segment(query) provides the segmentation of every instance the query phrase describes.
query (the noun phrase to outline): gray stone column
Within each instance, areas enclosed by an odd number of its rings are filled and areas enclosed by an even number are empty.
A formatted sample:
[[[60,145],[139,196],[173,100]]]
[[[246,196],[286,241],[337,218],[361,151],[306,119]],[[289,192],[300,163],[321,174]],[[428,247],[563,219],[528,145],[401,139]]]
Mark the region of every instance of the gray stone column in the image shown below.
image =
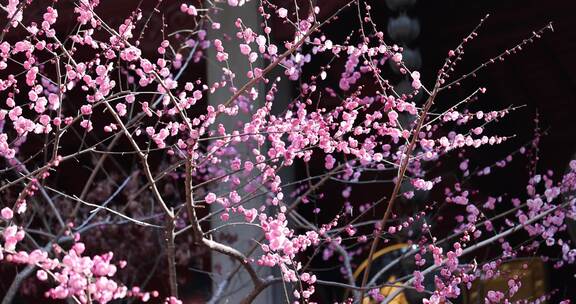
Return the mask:
[[[263,31],[260,25],[262,19],[257,9],[259,1],[251,1],[240,7],[232,8],[222,3],[223,10],[214,15],[214,20],[222,25],[219,30],[208,30],[208,36],[211,40],[215,38],[222,40],[225,50],[229,55],[229,67],[235,74],[234,85],[239,88],[249,81],[245,74],[251,69],[247,57],[241,54],[238,46],[239,42],[235,35],[238,30],[234,24],[237,18],[241,18],[244,24],[259,34]],[[245,225],[237,225],[229,228],[220,230],[216,236],[226,234],[235,236],[237,240],[233,243],[228,243],[224,240],[217,240],[232,246],[240,251],[245,253],[253,247],[263,234],[259,228]],[[253,290],[253,284],[243,267],[228,284],[219,303],[239,303]],[[238,263],[227,256],[212,252],[211,260],[212,272],[222,274],[213,278],[213,292],[217,291],[223,279],[238,266]],[[226,67],[225,61],[221,63],[216,60],[216,50],[211,46],[208,51],[207,78],[209,84],[220,81],[223,74],[222,67]],[[282,303],[282,285],[275,284],[261,293],[254,303],[263,304]],[[219,90],[208,96],[209,104],[216,106],[225,102],[232,94],[228,88]],[[222,118],[216,123],[222,123],[228,131],[235,129],[239,120],[248,121],[250,115],[240,114],[233,119]],[[255,86],[259,93],[258,100],[252,101],[255,106],[263,105],[267,87],[264,83],[260,83]],[[254,265],[261,277],[267,277],[277,272],[273,269]],[[257,208],[264,203],[264,198],[254,200],[243,206],[247,208]],[[252,66],[263,68],[264,62],[260,58]],[[232,42],[227,41],[222,37],[223,32],[232,37]],[[229,222],[242,221],[231,214]],[[217,210],[221,207],[214,203],[211,208]],[[249,151],[243,150],[237,151],[248,156]],[[253,256],[258,257],[261,252],[259,248]],[[251,46],[254,51],[255,46]]]

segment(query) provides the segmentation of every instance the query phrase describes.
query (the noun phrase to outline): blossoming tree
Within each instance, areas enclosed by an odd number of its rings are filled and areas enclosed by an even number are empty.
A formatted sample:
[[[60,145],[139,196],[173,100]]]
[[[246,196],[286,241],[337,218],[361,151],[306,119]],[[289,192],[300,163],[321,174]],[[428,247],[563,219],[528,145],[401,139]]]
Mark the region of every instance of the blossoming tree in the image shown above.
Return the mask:
[[[552,29],[551,24],[531,33],[527,38],[470,71],[456,71],[465,49],[485,20],[450,51],[434,82],[426,83],[403,63],[403,48],[389,43],[376,23],[370,1],[352,0],[328,15],[312,0],[284,7],[267,0],[252,0],[263,18],[257,28],[238,18],[229,33],[215,19],[220,13],[246,5],[244,0],[215,0],[202,3],[178,2],[178,13],[186,25],[176,29],[164,19],[164,1],[142,1],[121,16],[121,22],[111,21],[101,0],[4,0],[0,39],[0,212],[2,281],[9,277],[3,303],[10,303],[18,292],[39,293],[46,297],[82,303],[105,303],[119,299],[179,303],[179,285],[186,282],[189,260],[214,253],[230,257],[237,266],[219,273],[223,277],[210,294],[209,303],[229,302],[250,303],[274,284],[284,285],[283,302],[312,303],[319,285],[347,290],[339,302],[358,303],[367,298],[386,304],[408,289],[426,303],[446,303],[459,297],[477,281],[501,276],[507,280],[508,291],[489,290],[485,303],[500,303],[512,298],[521,286],[521,277],[499,272],[499,266],[512,258],[529,255],[554,258],[556,268],[575,263],[576,251],[565,233],[567,221],[576,215],[576,161],[564,175],[532,171],[524,192],[498,196],[480,195],[467,180],[491,174],[491,169],[505,166],[517,155],[534,155],[541,134],[503,160],[485,168],[475,169],[464,151],[500,144],[512,137],[485,131],[487,125],[496,124],[517,108],[470,110],[467,105],[483,97],[484,87],[471,91],[468,97],[444,109],[436,101],[489,66],[521,50]],[[340,201],[328,203],[342,208],[330,222],[319,222],[300,213],[300,206],[317,200],[316,213],[324,209],[321,198],[327,183],[336,181],[346,186]],[[360,206],[345,199],[364,181],[375,176],[386,176],[379,199]],[[345,40],[337,41],[323,33],[323,28],[350,11],[357,15],[359,25]],[[321,279],[308,262],[319,253],[342,260],[340,279]],[[255,228],[260,239],[249,239],[251,249],[241,250],[216,234],[225,227]],[[407,251],[381,269],[371,269],[381,244],[400,241],[408,244]],[[381,278],[396,264],[411,261],[410,273],[393,283],[393,291],[383,295]],[[285,170],[321,159],[324,171],[291,180],[281,177]],[[390,64],[411,81],[410,92],[400,93],[389,82],[386,70]],[[249,293],[240,300],[227,287],[238,273],[249,274]],[[444,181],[434,165],[457,159],[457,180]],[[345,59],[343,70],[327,65],[316,71],[306,70],[306,65],[317,58]],[[279,20],[294,32],[290,40],[274,42],[272,20]],[[400,200],[409,203],[420,194],[436,191],[442,196],[410,208],[398,208]],[[451,228],[438,230],[432,213],[442,214],[447,208],[456,219]],[[153,275],[165,277],[168,286],[157,291],[144,287]],[[137,257],[147,251],[156,253],[148,278],[138,270],[151,262]],[[218,67],[216,81],[208,81],[199,72],[207,64]],[[474,253],[490,245],[500,248],[497,255],[477,257]],[[228,59],[232,53],[242,57],[249,69],[240,69]],[[297,93],[283,92],[280,83],[289,81]],[[279,109],[275,102],[282,94],[291,100]],[[207,100],[221,91],[229,95],[225,100]],[[377,91],[367,90],[361,80],[375,83]],[[276,275],[262,275],[261,268],[277,269]],[[324,95],[339,100],[336,104],[323,103]],[[75,179],[80,188],[71,189],[67,179]],[[523,234],[521,242],[509,239]],[[154,30],[162,39],[150,38]],[[150,21],[160,15],[161,24]]]

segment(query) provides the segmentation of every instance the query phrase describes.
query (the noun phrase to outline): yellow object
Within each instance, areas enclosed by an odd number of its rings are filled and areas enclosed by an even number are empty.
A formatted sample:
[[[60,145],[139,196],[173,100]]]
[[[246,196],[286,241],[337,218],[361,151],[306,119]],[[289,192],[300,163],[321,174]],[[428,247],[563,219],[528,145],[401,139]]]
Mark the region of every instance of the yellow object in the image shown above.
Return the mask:
[[[508,281],[511,278],[516,277],[520,278],[521,286],[516,294],[510,300],[512,303],[536,299],[546,294],[548,289],[547,271],[545,263],[541,260],[537,258],[519,258],[502,263],[498,269],[502,275],[486,280],[476,280],[472,285],[472,289],[463,288],[464,292],[464,303],[471,304],[483,303],[488,291],[492,290],[507,293],[509,288]],[[539,302],[544,304],[549,302],[545,301]]]
[[[393,299],[388,303],[393,304],[408,304],[408,302],[404,294],[405,293],[400,293]],[[390,286],[385,286],[380,289],[380,294],[385,297],[386,297],[395,291],[398,287]],[[365,297],[363,300],[362,304],[375,304],[375,302],[371,301],[369,297]],[[393,282],[397,279],[396,278],[395,276],[391,276],[388,280],[388,282]],[[401,284],[393,284],[398,286]]]
[[[373,256],[373,260],[377,259],[377,258],[393,251],[402,249],[408,247],[408,245],[404,243],[402,243],[389,246],[384,248],[376,252]],[[393,299],[388,303],[393,304],[409,304],[403,292],[401,292]],[[386,297],[395,291],[399,287],[391,286],[385,286],[380,289],[380,294]],[[353,274],[355,279],[358,279],[363,270],[364,271],[368,264],[368,260],[365,260],[357,269]],[[370,300],[370,297],[366,297],[362,300],[362,304],[374,304],[375,302]],[[387,282],[392,282],[396,281],[396,276],[393,275],[388,278]],[[396,285],[400,286],[401,284],[397,283]]]

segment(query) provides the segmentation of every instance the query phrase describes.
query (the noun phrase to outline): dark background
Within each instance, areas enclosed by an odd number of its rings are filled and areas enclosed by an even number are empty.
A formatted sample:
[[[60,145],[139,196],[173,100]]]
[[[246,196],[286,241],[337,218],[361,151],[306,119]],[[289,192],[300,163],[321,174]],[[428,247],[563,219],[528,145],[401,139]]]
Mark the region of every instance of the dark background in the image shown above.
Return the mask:
[[[458,93],[482,86],[487,87],[489,95],[481,100],[486,107],[502,108],[511,104],[528,106],[524,113],[515,115],[519,118],[509,129],[522,131],[533,126],[533,120],[537,110],[540,114],[543,129],[550,131],[542,143],[541,156],[542,167],[549,167],[563,171],[570,157],[576,152],[576,137],[573,133],[576,129],[573,116],[576,111],[576,58],[576,1],[564,0],[543,1],[495,0],[438,0],[434,1],[418,0],[412,9],[407,10],[408,15],[419,20],[421,27],[420,35],[410,46],[420,50],[423,60],[421,71],[425,85],[432,83],[449,50],[455,48],[464,37],[468,35],[486,14],[491,14],[478,33],[478,38],[468,45],[465,52],[465,60],[458,67],[458,72],[468,72],[486,60],[519,43],[537,30],[552,22],[555,31],[546,33],[543,38],[502,63],[490,67],[479,73],[476,79],[466,81]],[[357,21],[356,9],[349,9],[340,20],[327,28],[329,34],[346,35]],[[372,1],[373,11],[378,13],[374,17],[381,30],[385,32],[388,18],[393,15],[383,1]],[[348,1],[321,1],[322,11],[327,15]]]
[[[446,52],[471,30],[486,13],[491,15],[479,33],[478,39],[466,49],[466,60],[460,69],[466,71],[483,61],[514,45],[548,23],[553,22],[554,32],[549,32],[541,39],[520,53],[511,57],[501,64],[490,67],[478,75],[478,80],[468,81],[468,84],[488,87],[488,98],[483,98],[482,102],[501,107],[511,104],[519,105],[524,104],[528,105],[525,111],[513,114],[517,117],[510,129],[520,133],[532,125],[535,111],[540,113],[543,129],[550,131],[541,144],[541,168],[551,168],[557,171],[563,171],[569,160],[576,152],[576,126],[574,118],[576,111],[576,77],[573,72],[576,68],[576,17],[576,2],[568,0],[542,1],[457,1],[419,1],[415,12],[422,23],[420,44],[423,56],[423,69],[426,76],[433,76]]]
[[[478,37],[466,46],[464,60],[458,64],[455,76],[469,72],[487,60],[516,45],[552,21],[554,32],[548,32],[520,52],[509,57],[503,62],[492,65],[478,73],[477,77],[463,81],[462,86],[451,90],[437,99],[437,108],[444,109],[466,97],[478,87],[487,87],[487,93],[471,106],[476,109],[497,110],[511,106],[525,105],[496,124],[487,128],[488,134],[516,136],[501,146],[482,148],[470,153],[470,161],[480,167],[494,163],[533,139],[536,126],[535,119],[538,118],[538,125],[544,134],[541,138],[535,166],[527,158],[519,158],[502,170],[496,170],[490,177],[473,181],[473,186],[488,195],[525,192],[529,170],[534,169],[541,172],[551,169],[559,176],[564,172],[576,153],[576,122],[574,118],[576,111],[576,77],[573,72],[576,68],[576,1],[562,0],[547,1],[437,0],[418,0],[415,6],[405,11],[407,15],[419,19],[421,31],[418,38],[406,46],[420,50],[422,57],[421,71],[424,85],[432,86],[449,50],[455,48],[478,24],[487,14],[491,14],[478,33]],[[574,286],[576,269],[572,266],[558,270],[548,266],[550,290],[554,290],[552,304],[564,299],[576,299],[576,291],[569,286]],[[328,37],[334,41],[343,40],[358,23],[356,8],[352,7],[342,14],[340,19],[324,29]],[[370,1],[375,22],[385,34],[389,18],[399,14],[389,10],[384,1]],[[354,192],[351,200],[358,204],[376,200],[383,192],[382,186],[365,186],[365,191]],[[349,1],[321,1],[322,13],[328,15]],[[325,207],[317,221],[325,222],[341,211],[342,206],[338,205],[331,209]],[[329,183],[326,201],[338,198],[342,190],[338,185]],[[323,289],[319,294],[328,298],[339,293],[333,289]],[[318,62],[308,68],[313,71],[326,63]],[[443,169],[457,171],[457,164]],[[323,163],[319,161],[316,170],[322,170]],[[318,262],[318,267],[329,267],[322,262]],[[344,65],[345,59],[332,65]],[[339,73],[340,67],[332,71]],[[478,252],[479,257],[486,252]],[[335,269],[334,276],[339,274]]]

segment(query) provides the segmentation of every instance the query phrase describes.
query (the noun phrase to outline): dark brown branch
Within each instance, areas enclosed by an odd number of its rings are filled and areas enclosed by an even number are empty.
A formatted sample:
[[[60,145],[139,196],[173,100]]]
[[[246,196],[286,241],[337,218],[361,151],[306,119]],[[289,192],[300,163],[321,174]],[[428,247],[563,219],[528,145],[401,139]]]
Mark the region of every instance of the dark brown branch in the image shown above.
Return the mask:
[[[438,92],[439,82],[437,82],[423,109],[420,114],[417,124],[412,133],[412,138],[403,156],[398,174],[396,183],[384,214],[378,227],[383,231],[386,223],[390,217],[397,197],[399,193],[404,176],[410,162],[410,158],[415,148],[418,141],[418,136],[430,109],[433,104]],[[376,235],[373,240],[368,257],[367,264],[360,287],[362,288],[366,285],[371,268],[374,254],[379,243],[380,238]],[[362,289],[360,299],[364,298],[365,289]],[[375,231],[375,233],[379,233],[379,231]]]

